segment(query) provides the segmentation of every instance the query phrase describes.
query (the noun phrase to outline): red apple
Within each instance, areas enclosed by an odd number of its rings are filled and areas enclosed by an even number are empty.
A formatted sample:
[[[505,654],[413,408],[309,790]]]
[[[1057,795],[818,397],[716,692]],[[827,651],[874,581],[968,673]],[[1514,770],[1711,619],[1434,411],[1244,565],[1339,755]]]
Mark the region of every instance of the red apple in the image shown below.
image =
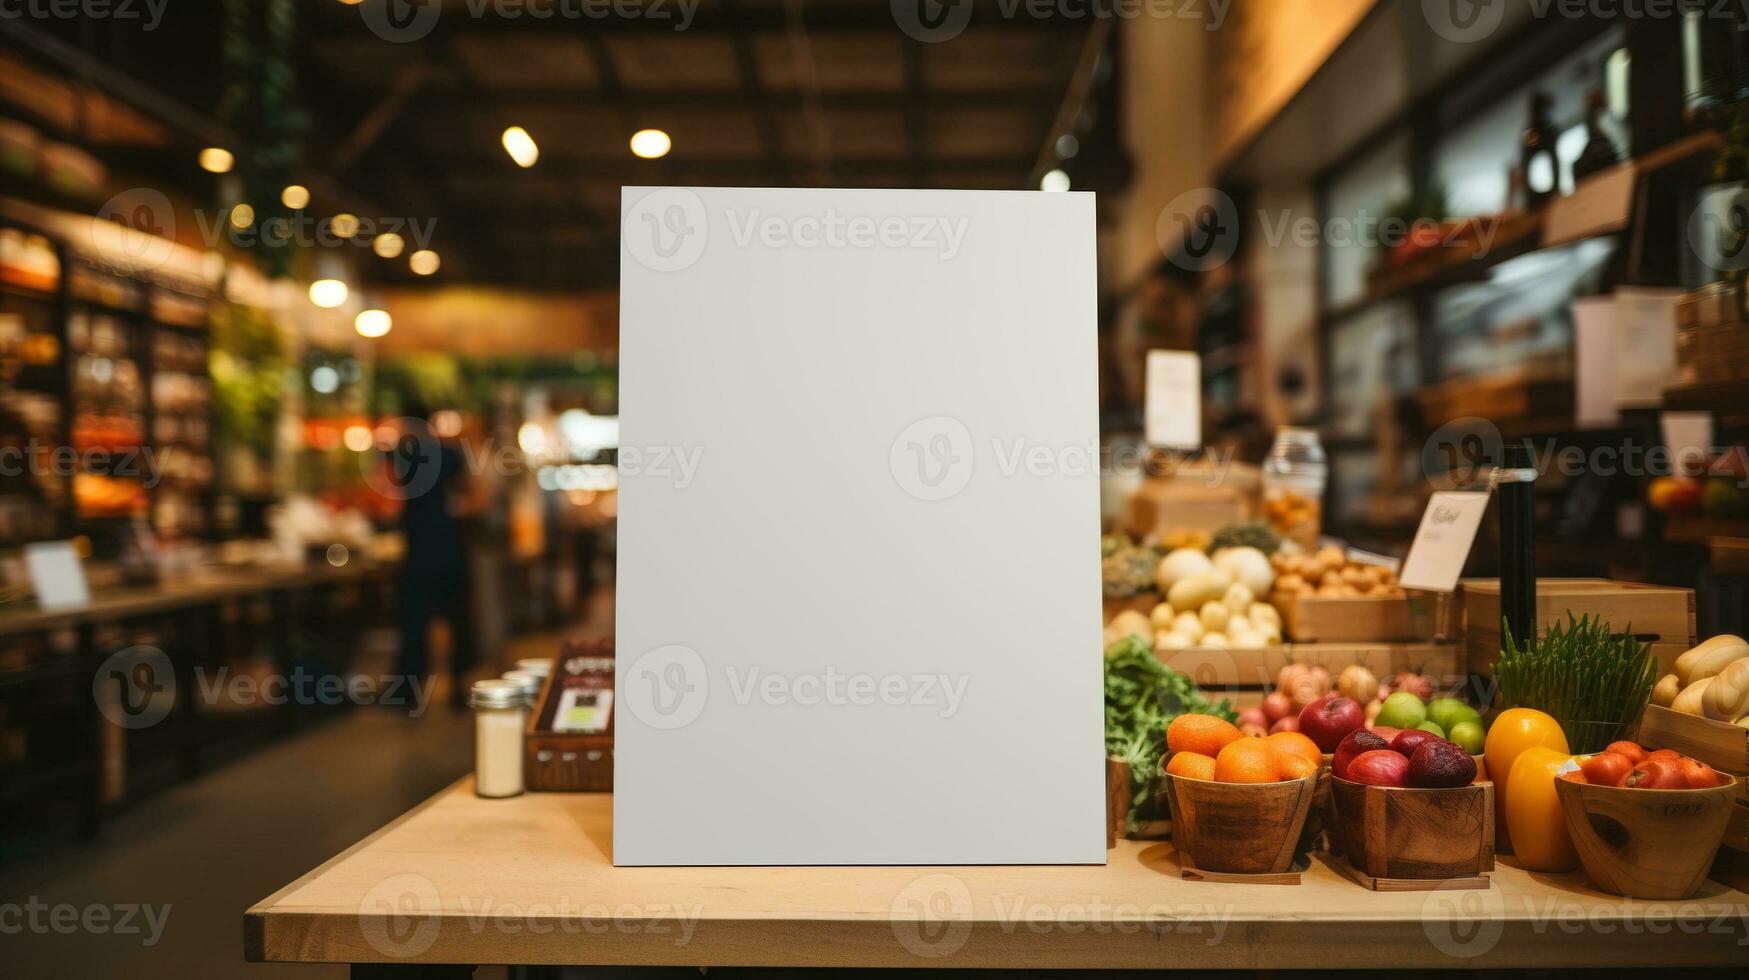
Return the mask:
[[[1299,730],[1309,736],[1325,752],[1333,752],[1346,735],[1363,727],[1364,723],[1363,709],[1354,699],[1342,697],[1327,697],[1316,700],[1302,711],[1299,721]]]
[[[1270,728],[1270,734],[1278,732],[1289,731],[1300,731],[1300,720],[1292,716],[1288,716],[1276,720]]]
[[[1286,694],[1278,691],[1268,694],[1263,700],[1261,709],[1268,723],[1272,725],[1278,720],[1292,714],[1292,701]]]
[[[1348,765],[1346,778],[1354,782],[1377,786],[1400,787],[1405,785],[1409,768],[1409,760],[1399,753],[1386,749],[1364,752],[1352,759]]]
[[[1332,774],[1339,778],[1348,778],[1347,771],[1352,760],[1365,752],[1389,749],[1389,744],[1387,740],[1366,729],[1361,729],[1347,734],[1334,751],[1331,766]]]
[[[1421,729],[1399,730],[1390,740],[1390,749],[1406,757],[1412,756],[1421,745],[1429,740],[1445,741],[1438,736],[1430,732]]]
[[[1238,713],[1238,725],[1243,726],[1248,724],[1267,729],[1271,721],[1260,708],[1250,708]]]

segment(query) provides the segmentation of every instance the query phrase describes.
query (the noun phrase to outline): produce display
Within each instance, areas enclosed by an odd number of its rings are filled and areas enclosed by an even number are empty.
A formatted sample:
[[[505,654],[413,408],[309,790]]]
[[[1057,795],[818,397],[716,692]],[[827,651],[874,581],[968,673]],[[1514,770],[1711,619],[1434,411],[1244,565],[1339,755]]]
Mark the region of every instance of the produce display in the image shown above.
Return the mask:
[[[1313,554],[1275,554],[1271,559],[1272,568],[1279,574],[1274,584],[1277,592],[1286,597],[1311,596],[1328,598],[1373,597],[1401,597],[1406,594],[1398,583],[1396,570],[1383,566],[1351,562],[1341,548],[1328,546]]]
[[[1674,664],[1674,672],[1659,679],[1653,689],[1650,702],[1676,711],[1749,728],[1749,643],[1733,634],[1711,637],[1680,656]]]
[[[1156,605],[1148,617],[1153,644],[1159,650],[1182,650],[1194,647],[1246,649],[1259,649],[1282,642],[1281,619],[1274,606],[1257,598],[1267,593],[1275,577],[1266,555],[1254,548],[1243,546],[1218,550],[1212,557],[1191,549],[1178,549],[1165,556],[1156,568],[1156,585],[1166,600]],[[1123,629],[1132,633],[1137,624],[1128,620]]]

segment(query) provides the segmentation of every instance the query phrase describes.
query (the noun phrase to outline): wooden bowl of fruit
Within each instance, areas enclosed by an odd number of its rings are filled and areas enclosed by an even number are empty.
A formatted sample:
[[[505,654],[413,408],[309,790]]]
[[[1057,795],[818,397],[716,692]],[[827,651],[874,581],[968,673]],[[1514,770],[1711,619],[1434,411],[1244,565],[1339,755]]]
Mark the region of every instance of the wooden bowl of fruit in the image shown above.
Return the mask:
[[[1735,778],[1668,749],[1650,752],[1632,743],[1616,742],[1605,752],[1584,758],[1579,769],[1556,779],[1556,788],[1574,846],[1589,878],[1600,890],[1648,900],[1682,900],[1694,895],[1706,878],[1722,842],[1739,792]]]
[[[1389,882],[1476,879],[1494,870],[1494,786],[1482,776],[1474,757],[1455,744],[1423,730],[1398,731],[1389,741],[1365,729],[1347,736],[1332,757],[1333,842],[1352,870],[1365,877],[1371,887],[1392,887]]]
[[[1231,875],[1286,875],[1289,871],[1322,775],[1316,743],[1294,731],[1264,737],[1244,736],[1233,725],[1213,716],[1181,715],[1167,728],[1168,757],[1162,762],[1162,791],[1171,816],[1173,843],[1185,872],[1212,872]]]

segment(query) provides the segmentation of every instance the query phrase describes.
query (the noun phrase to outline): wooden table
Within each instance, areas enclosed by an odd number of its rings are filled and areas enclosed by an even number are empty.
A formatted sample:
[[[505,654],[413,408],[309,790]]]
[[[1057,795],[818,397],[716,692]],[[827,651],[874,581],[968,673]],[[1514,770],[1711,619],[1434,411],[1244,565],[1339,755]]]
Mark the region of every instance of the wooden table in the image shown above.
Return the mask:
[[[611,797],[604,794],[530,794],[507,800],[480,800],[466,778],[252,908],[244,915],[247,960],[404,965],[389,974],[425,975],[423,964],[512,964],[994,968],[1480,968],[1741,966],[1749,960],[1749,895],[1709,882],[1695,900],[1679,903],[1634,902],[1588,889],[1581,874],[1532,875],[1503,861],[1489,890],[1376,893],[1360,888],[1316,860],[1299,887],[1181,881],[1170,844],[1120,841],[1104,867],[615,868],[611,864]],[[700,811],[700,833],[709,832],[709,811]]]

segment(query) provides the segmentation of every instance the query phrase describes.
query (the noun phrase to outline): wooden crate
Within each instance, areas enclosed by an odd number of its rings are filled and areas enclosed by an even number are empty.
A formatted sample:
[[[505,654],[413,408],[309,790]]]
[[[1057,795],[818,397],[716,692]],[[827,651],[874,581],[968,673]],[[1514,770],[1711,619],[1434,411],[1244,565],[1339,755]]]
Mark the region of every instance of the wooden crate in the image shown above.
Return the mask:
[[[1365,642],[1426,642],[1447,639],[1454,632],[1452,595],[1419,592],[1399,597],[1359,597],[1339,598],[1278,594],[1271,598],[1281,614],[1285,638],[1297,643]]]
[[[1676,658],[1695,645],[1695,602],[1693,590],[1598,579],[1540,579],[1537,583],[1537,614],[1540,636],[1555,621],[1565,621],[1567,614],[1600,616],[1616,629],[1631,629],[1635,636],[1651,644],[1662,674],[1671,672]],[[1461,634],[1470,672],[1491,676],[1500,648],[1501,605],[1498,580],[1465,580],[1461,587]]]
[[[1668,748],[1706,763],[1719,771],[1742,777],[1749,777],[1749,730],[1738,726],[1676,711],[1656,705],[1648,705],[1641,718],[1636,738],[1639,743],[1650,749]],[[1739,780],[1739,788],[1749,800],[1749,780]]]
[[[1324,666],[1334,676],[1350,664],[1363,663],[1383,680],[1405,669],[1431,675],[1440,689],[1461,685],[1465,671],[1459,647],[1453,643],[1294,643],[1254,650],[1198,648],[1176,651],[1156,651],[1156,657],[1167,666],[1190,677],[1207,693],[1239,700],[1249,694],[1249,702],[1238,707],[1255,706],[1266,692],[1273,690],[1280,670],[1290,662]]]

